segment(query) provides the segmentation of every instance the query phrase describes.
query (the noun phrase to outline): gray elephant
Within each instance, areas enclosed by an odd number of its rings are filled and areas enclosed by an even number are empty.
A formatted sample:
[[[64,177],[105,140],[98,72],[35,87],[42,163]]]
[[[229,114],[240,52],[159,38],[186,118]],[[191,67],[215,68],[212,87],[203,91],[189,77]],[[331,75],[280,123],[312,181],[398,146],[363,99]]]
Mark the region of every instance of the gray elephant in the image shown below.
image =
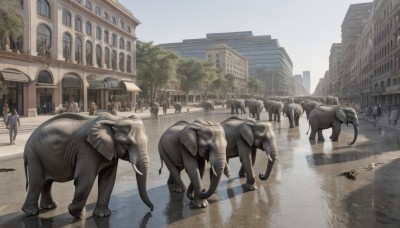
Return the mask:
[[[254,163],[255,165],[256,153],[257,149],[265,151],[269,158],[267,168],[265,174],[260,174],[259,177],[262,180],[267,180],[270,175],[278,154],[275,135],[271,124],[265,121],[256,121],[253,119],[243,119],[233,116],[220,123],[224,129],[226,138],[228,144],[226,150],[226,159],[228,163],[230,158],[239,157],[242,165],[238,175],[242,177],[247,176],[247,179],[245,187],[249,190],[253,190],[257,189],[255,182]],[[225,170],[225,173],[229,173],[229,170]],[[229,169],[227,165],[225,169]]]
[[[164,100],[161,105],[163,110],[163,115],[166,115],[167,113],[168,106],[168,102],[165,100]]]
[[[338,97],[332,96],[326,96],[325,98],[327,106],[328,105],[339,105],[339,102]]]
[[[182,108],[182,104],[179,102],[175,102],[174,105],[175,110],[175,114],[176,114],[179,113],[177,114],[181,113]]]
[[[264,105],[266,109],[266,110],[269,114],[269,121],[272,121],[272,116],[274,121],[280,122],[280,117],[283,110],[284,105],[282,102],[276,101],[266,100],[265,102],[264,100]]]
[[[312,110],[316,107],[320,105],[321,105],[321,103],[316,101],[310,100],[305,100],[301,102],[301,107],[302,105],[303,110],[306,114],[307,120],[309,119],[309,115]]]
[[[190,180],[190,184],[187,190],[187,196],[191,201],[190,206],[193,208],[203,208],[208,206],[208,199],[215,191],[220,181],[221,175],[224,170],[226,162],[226,150],[227,142],[226,142],[224,130],[219,123],[206,122],[198,120],[191,123],[184,121],[179,121],[166,130],[161,137],[158,146],[161,162],[160,175],[164,161],[170,173],[168,183],[173,184],[173,192],[184,192],[185,186],[180,177],[180,172],[185,168]],[[209,161],[211,166],[210,172],[211,178],[209,189],[203,193],[202,180],[205,169],[206,161]]]
[[[303,113],[303,109],[301,105],[294,103],[285,103],[284,106],[283,110],[283,114],[288,117],[289,122],[290,126],[288,127],[293,128],[296,126],[299,126],[299,120]]]
[[[206,112],[215,111],[214,104],[215,106],[215,102],[212,100],[206,100],[203,104],[204,111]]]
[[[264,105],[263,101],[259,100],[251,99],[246,99],[245,102],[245,107],[248,107],[249,111],[250,118],[251,117],[257,119],[255,120],[260,120],[260,115],[264,107]]]
[[[240,110],[240,114],[246,114],[246,112],[244,100],[238,99],[234,99],[230,100],[231,115],[232,114],[239,114],[239,110]]]
[[[316,133],[318,132],[318,141],[323,141],[325,140],[322,134],[322,129],[327,129],[332,127],[332,134],[330,137],[332,141],[337,141],[341,131],[341,124],[344,123],[346,124],[351,123],[354,128],[354,136],[353,141],[348,143],[349,145],[353,145],[356,141],[359,132],[358,125],[359,124],[358,119],[356,112],[354,108],[338,105],[321,105],[311,110],[309,117],[309,127],[311,127],[310,140],[315,140]]]
[[[43,123],[35,130],[27,141],[23,155],[28,192],[22,210],[31,216],[39,214],[39,208],[50,209],[56,208],[56,203],[52,200],[51,189],[53,182],[63,182],[74,180],[75,190],[74,198],[68,209],[71,215],[77,218],[84,216],[86,202],[96,178],[98,176],[98,199],[93,215],[101,217],[112,214],[108,206],[110,198],[116,178],[118,158],[131,162],[136,175],[139,194],[145,204],[153,210],[153,203],[149,200],[146,190],[146,185],[149,160],[147,150],[147,138],[142,120],[134,116],[126,117],[118,117],[108,114],[95,117],[84,116],[79,114],[61,114]],[[38,205],[39,195],[41,204]]]

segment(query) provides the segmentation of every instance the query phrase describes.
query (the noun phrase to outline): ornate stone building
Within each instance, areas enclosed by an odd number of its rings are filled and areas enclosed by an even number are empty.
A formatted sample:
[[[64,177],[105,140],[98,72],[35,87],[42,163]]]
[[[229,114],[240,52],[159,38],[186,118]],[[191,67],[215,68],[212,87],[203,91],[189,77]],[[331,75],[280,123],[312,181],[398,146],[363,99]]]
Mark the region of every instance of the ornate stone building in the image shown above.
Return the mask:
[[[22,38],[11,44],[11,51],[0,50],[0,93],[0,104],[7,102],[9,106],[17,109],[20,115],[33,116],[40,114],[57,112],[63,105],[73,100],[77,101],[81,110],[86,111],[90,101],[95,101],[100,109],[106,109],[108,101],[117,99],[135,102],[136,94],[140,89],[135,85],[136,77],[136,36],[135,31],[140,22],[132,13],[115,0],[22,0],[22,16],[24,24],[24,32]]]

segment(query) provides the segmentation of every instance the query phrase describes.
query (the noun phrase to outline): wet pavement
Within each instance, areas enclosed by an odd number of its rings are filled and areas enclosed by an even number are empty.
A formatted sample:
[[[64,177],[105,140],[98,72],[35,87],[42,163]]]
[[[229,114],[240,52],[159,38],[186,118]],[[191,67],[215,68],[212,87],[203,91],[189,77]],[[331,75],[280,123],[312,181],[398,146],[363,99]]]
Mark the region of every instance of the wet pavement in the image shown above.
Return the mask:
[[[24,171],[22,158],[14,158],[0,162],[0,168],[16,168],[15,172],[0,172],[0,226],[9,227],[186,227],[400,227],[400,153],[398,149],[400,145],[400,135],[398,131],[382,127],[376,123],[360,119],[360,131],[357,142],[351,147],[347,143],[353,139],[353,127],[344,125],[338,142],[331,142],[329,138],[331,130],[324,130],[325,142],[310,142],[306,133],[309,126],[304,115],[301,119],[299,128],[289,129],[287,118],[283,118],[281,123],[272,122],[276,134],[280,160],[275,166],[270,178],[264,182],[256,178],[257,191],[248,191],[243,188],[246,179],[238,177],[240,163],[238,158],[230,159],[232,178],[222,177],[217,192],[209,199],[210,205],[204,209],[190,209],[188,200],[184,194],[174,193],[166,183],[169,173],[167,167],[159,176],[160,160],[157,148],[158,141],[163,131],[180,119],[191,121],[198,119],[220,122],[230,116],[227,109],[211,113],[200,112],[196,114],[163,116],[157,120],[143,119],[149,140],[148,152],[151,160],[148,181],[148,194],[155,207],[151,213],[149,209],[140,199],[137,188],[134,173],[129,162],[120,161],[118,170],[117,179],[110,202],[111,216],[106,218],[96,218],[92,216],[97,196],[97,183],[93,188],[87,203],[85,219],[80,220],[74,219],[68,212],[67,208],[73,197],[74,187],[72,182],[53,184],[53,197],[58,203],[58,207],[51,211],[41,211],[39,216],[27,217],[20,209],[26,196]],[[264,173],[267,159],[264,152],[258,151],[255,167],[255,173]],[[359,172],[357,180],[350,180],[340,174],[353,168]],[[383,163],[372,169],[366,169],[370,163]],[[185,172],[182,172],[183,181],[188,185],[189,181]],[[267,119],[267,115],[264,111],[260,119]],[[203,183],[208,186],[207,179]]]

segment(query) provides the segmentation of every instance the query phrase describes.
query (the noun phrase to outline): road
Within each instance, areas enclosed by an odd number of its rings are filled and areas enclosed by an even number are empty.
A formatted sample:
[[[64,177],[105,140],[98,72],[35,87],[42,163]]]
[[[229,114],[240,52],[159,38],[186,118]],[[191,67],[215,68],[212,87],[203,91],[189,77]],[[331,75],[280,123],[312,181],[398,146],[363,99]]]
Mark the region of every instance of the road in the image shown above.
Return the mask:
[[[258,190],[248,191],[243,188],[246,178],[238,178],[240,164],[239,159],[230,159],[232,178],[223,177],[216,193],[209,199],[210,205],[204,209],[190,209],[188,200],[183,194],[173,193],[167,183],[168,171],[165,167],[159,176],[160,160],[157,148],[158,140],[165,129],[180,119],[191,121],[198,119],[220,122],[230,116],[227,109],[211,113],[200,112],[192,114],[163,116],[157,120],[143,119],[149,140],[148,150],[151,161],[148,183],[148,194],[155,207],[152,213],[139,197],[134,174],[132,168],[128,162],[121,161],[118,168],[117,179],[110,202],[111,216],[106,218],[96,218],[92,216],[97,196],[97,188],[95,183],[87,203],[85,219],[75,220],[68,212],[67,207],[73,197],[74,187],[72,182],[53,184],[53,197],[58,203],[58,207],[51,211],[42,211],[39,216],[28,217],[20,210],[26,194],[23,162],[20,157],[0,162],[0,168],[16,168],[15,172],[0,172],[0,225],[7,227],[183,227],[400,227],[400,174],[400,160],[399,155],[400,137],[399,132],[364,120],[360,120],[360,132],[357,142],[352,146],[346,145],[353,139],[353,128],[342,124],[342,132],[338,142],[310,142],[306,133],[309,126],[304,115],[300,121],[300,127],[290,129],[287,118],[283,118],[281,123],[272,122],[276,136],[280,160],[275,166],[270,178],[265,183],[257,178],[256,183]],[[256,173],[264,173],[267,159],[265,153],[258,151],[255,167]],[[360,172],[356,180],[350,180],[340,174],[353,168]],[[372,170],[364,169],[371,163],[382,163]],[[324,137],[328,140],[332,130],[324,130]],[[184,183],[189,183],[186,173],[182,172]],[[260,119],[267,119],[267,115],[264,111]]]

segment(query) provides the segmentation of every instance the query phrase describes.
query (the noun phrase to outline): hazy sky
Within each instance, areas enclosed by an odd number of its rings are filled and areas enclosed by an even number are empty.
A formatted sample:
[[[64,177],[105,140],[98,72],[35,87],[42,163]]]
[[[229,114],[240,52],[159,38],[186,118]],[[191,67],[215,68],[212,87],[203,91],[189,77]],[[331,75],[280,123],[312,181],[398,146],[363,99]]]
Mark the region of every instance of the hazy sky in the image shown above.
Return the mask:
[[[308,69],[311,73],[311,92],[313,92],[319,80],[329,68],[329,56],[332,43],[341,42],[341,25],[350,4],[369,2],[364,0],[119,0],[125,7],[132,11],[134,15],[141,23],[137,28],[136,35],[142,41],[154,41],[155,44],[175,42],[180,42],[184,39],[205,38],[207,33],[246,31],[252,31],[254,35],[271,35],[273,39],[278,39],[281,46],[286,49],[294,65],[293,74],[301,74]]]

